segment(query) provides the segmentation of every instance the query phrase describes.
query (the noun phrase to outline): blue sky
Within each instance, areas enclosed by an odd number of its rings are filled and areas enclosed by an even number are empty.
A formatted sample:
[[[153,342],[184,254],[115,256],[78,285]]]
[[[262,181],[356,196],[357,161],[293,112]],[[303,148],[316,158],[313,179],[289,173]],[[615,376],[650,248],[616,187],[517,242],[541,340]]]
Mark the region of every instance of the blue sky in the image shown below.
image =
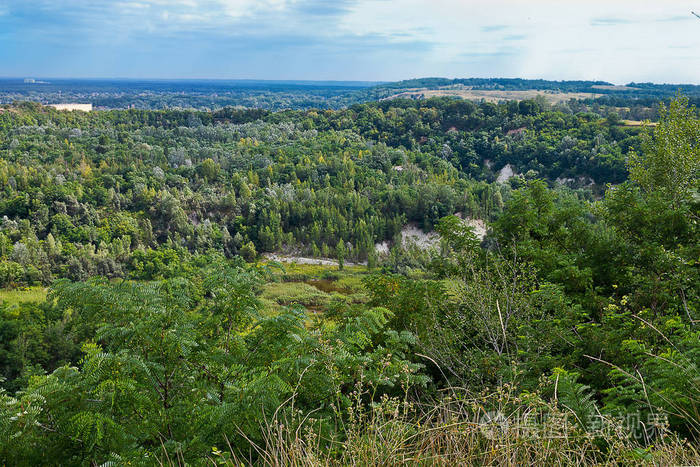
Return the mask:
[[[511,77],[561,79],[600,79],[617,83],[650,81],[700,83],[700,20],[689,13],[700,10],[700,0],[487,0],[143,0],[0,0],[0,77],[232,78],[347,80],[395,80],[426,76],[465,77]]]

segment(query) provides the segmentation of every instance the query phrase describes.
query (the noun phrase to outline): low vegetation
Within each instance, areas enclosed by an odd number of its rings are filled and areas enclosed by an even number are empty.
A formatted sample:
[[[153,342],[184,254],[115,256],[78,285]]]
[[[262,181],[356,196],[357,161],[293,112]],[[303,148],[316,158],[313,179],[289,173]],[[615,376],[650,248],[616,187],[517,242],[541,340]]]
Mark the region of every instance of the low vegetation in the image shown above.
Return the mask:
[[[14,289],[0,289],[0,303],[9,306],[16,305],[22,302],[43,302],[46,298],[46,288],[39,286],[32,287],[25,287]]]

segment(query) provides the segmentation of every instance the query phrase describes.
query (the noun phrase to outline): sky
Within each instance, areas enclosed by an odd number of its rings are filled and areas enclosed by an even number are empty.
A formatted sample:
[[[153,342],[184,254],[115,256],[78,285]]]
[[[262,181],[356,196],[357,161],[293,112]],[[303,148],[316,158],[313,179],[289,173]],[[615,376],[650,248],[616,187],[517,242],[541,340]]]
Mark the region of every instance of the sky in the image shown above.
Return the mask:
[[[167,78],[350,80],[389,81],[430,76],[453,77],[503,77],[604,80],[618,84],[633,82],[682,83],[700,84],[700,19],[690,13],[700,11],[699,0],[335,0],[0,0],[0,77]]]

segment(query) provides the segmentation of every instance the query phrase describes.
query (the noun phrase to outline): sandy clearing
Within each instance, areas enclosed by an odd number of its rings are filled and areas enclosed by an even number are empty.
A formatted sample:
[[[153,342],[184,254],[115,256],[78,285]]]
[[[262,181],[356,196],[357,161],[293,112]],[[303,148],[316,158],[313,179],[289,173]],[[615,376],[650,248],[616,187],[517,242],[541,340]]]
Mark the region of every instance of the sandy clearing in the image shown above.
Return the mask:
[[[262,255],[266,260],[284,263],[307,264],[312,265],[338,266],[338,261],[328,258],[314,258],[294,256],[270,253],[266,253]],[[345,261],[344,264],[348,266],[366,265],[366,263],[356,263]]]
[[[485,223],[482,219],[475,219],[467,218],[463,220],[466,224],[473,228],[474,233],[479,240],[483,240],[487,233],[487,227]]]
[[[93,107],[91,103],[86,104],[74,103],[67,103],[63,104],[51,104],[47,107],[52,107],[57,110],[62,110],[73,111],[75,110],[89,112],[93,110]]]
[[[499,172],[499,174],[496,181],[498,183],[505,183],[511,178],[517,175],[510,164],[506,164]]]
[[[389,254],[390,250],[389,244],[387,241],[383,241],[383,242],[375,244],[375,250],[378,255],[382,256],[386,256]]]
[[[439,245],[440,237],[437,232],[430,232],[426,233],[415,225],[413,224],[409,224],[401,230],[401,237],[402,245],[404,248],[412,244],[422,249],[432,248]]]

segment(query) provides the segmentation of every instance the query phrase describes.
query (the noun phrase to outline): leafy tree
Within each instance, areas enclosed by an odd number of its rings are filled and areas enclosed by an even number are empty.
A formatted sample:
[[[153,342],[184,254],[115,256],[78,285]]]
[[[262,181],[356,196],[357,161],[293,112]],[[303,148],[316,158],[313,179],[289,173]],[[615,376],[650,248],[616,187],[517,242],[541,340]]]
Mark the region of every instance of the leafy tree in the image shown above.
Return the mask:
[[[336,254],[338,262],[338,266],[339,270],[343,270],[344,266],[345,259],[347,254],[347,250],[345,244],[341,238],[336,246]]]
[[[219,166],[210,158],[206,158],[201,164],[200,168],[200,172],[203,177],[209,181],[213,181],[217,178],[219,171]]]
[[[249,241],[240,248],[239,253],[246,261],[251,262],[256,258],[257,254],[255,247],[252,241]]]
[[[671,200],[675,206],[688,199],[692,192],[698,192],[700,177],[700,120],[697,116],[697,110],[689,105],[687,97],[678,96],[667,108],[663,103],[660,107],[660,120],[653,133],[653,137],[647,136],[641,153],[631,153],[628,163],[631,179],[637,183],[649,194],[657,193]]]

